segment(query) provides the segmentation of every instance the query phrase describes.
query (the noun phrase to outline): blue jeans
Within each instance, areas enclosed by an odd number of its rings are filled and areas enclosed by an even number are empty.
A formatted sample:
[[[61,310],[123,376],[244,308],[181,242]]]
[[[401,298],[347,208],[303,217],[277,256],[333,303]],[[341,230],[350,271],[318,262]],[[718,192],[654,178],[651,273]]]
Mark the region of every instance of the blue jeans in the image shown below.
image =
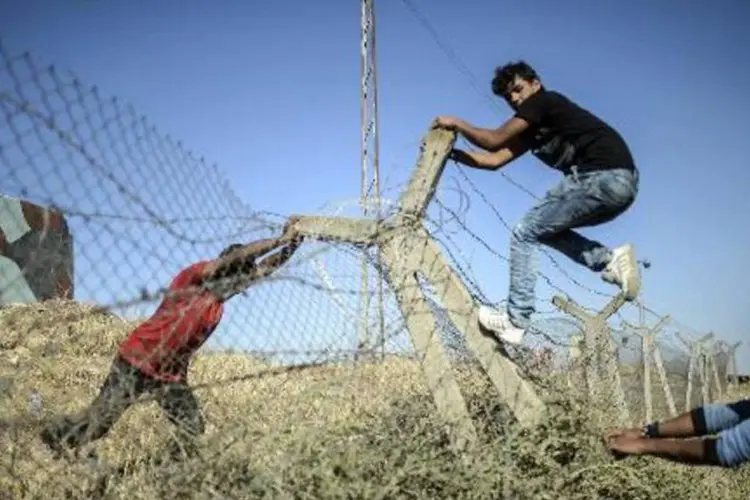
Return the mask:
[[[750,460],[750,399],[744,399],[728,404],[715,404],[703,406],[703,413],[705,420],[706,434],[718,434],[718,439],[716,443],[716,454],[720,465],[726,467],[734,467]]]
[[[507,309],[510,321],[517,327],[526,329],[535,310],[536,260],[535,250],[539,244],[544,244],[561,252],[574,261],[596,272],[602,271],[611,259],[611,250],[600,243],[586,238],[571,229],[598,225],[612,220],[627,210],[634,201],[638,191],[638,172],[625,169],[613,169],[581,173],[570,173],[518,222],[512,232],[510,251],[510,285]]]

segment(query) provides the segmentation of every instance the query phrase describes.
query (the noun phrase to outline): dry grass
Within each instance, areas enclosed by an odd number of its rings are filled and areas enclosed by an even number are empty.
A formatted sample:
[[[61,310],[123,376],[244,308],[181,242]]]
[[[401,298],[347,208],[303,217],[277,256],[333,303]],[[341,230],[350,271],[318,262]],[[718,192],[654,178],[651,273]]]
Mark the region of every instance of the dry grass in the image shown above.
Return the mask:
[[[68,498],[477,498],[750,499],[750,475],[746,469],[735,471],[680,466],[649,458],[613,462],[600,444],[597,411],[575,401],[560,387],[547,389],[552,404],[548,421],[533,431],[519,431],[503,413],[485,380],[471,366],[459,370],[460,380],[483,440],[479,450],[462,460],[451,453],[426,391],[418,366],[409,360],[391,359],[378,365],[334,366],[253,378],[269,368],[261,362],[241,355],[199,355],[191,370],[191,383],[195,386],[209,424],[199,459],[172,464],[159,460],[171,430],[155,405],[147,402],[129,410],[108,436],[95,444],[99,460],[53,460],[36,438],[40,423],[51,415],[80,409],[93,398],[110,365],[115,346],[132,325],[87,306],[66,302],[52,302],[44,305],[18,306],[0,310],[0,421],[7,424],[0,435],[0,498]],[[29,396],[35,388],[42,395],[44,411],[38,416],[29,410]]]

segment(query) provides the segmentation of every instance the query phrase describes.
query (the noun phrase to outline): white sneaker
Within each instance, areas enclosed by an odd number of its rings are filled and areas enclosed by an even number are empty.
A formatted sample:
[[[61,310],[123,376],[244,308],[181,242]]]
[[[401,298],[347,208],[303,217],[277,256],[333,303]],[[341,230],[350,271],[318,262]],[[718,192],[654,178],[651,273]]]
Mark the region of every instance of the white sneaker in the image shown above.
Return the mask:
[[[524,330],[513,325],[508,317],[507,312],[493,309],[486,306],[481,306],[478,311],[478,321],[484,328],[493,332],[500,340],[514,344],[520,344],[524,335]]]
[[[613,249],[612,258],[610,262],[602,273],[602,279],[606,282],[617,285],[621,288],[622,292],[628,300],[634,300],[637,296],[640,290],[640,274],[633,246],[629,244]]]

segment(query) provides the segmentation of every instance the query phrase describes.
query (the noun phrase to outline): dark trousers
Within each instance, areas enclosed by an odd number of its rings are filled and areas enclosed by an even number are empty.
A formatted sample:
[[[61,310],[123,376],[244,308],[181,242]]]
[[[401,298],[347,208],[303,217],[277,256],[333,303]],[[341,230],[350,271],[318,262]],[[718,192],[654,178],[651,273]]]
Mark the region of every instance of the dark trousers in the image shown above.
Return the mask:
[[[49,425],[42,433],[42,438],[48,446],[57,451],[64,447],[76,448],[105,436],[126,410],[144,394],[151,394],[163,410],[169,421],[177,427],[177,444],[188,453],[193,450],[196,438],[205,431],[205,425],[197,399],[186,382],[165,382],[149,377],[118,356],[113,363],[109,374],[98,395],[88,408],[76,414],[64,416]]]

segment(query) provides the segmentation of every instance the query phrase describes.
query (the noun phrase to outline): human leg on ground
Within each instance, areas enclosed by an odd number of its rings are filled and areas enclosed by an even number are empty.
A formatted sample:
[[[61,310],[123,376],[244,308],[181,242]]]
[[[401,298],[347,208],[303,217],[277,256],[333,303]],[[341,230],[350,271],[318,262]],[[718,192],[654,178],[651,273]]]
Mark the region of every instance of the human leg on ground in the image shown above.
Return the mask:
[[[168,419],[176,428],[176,438],[173,442],[171,451],[173,455],[182,450],[186,455],[193,455],[197,444],[197,438],[205,432],[205,424],[197,398],[186,382],[176,382],[164,385],[159,391],[157,398],[158,402]]]
[[[716,404],[716,414],[712,416],[711,411],[706,412],[707,425],[722,425],[714,444],[716,464],[726,467],[734,467],[750,461],[750,420],[748,399],[738,404],[742,412],[736,412],[737,406],[727,405],[723,408]],[[729,426],[729,422],[738,422],[733,425]],[[716,421],[710,422],[713,417]]]
[[[568,175],[522,218],[513,230],[511,238],[510,263],[510,283],[507,309],[498,311],[485,307],[480,308],[479,319],[482,326],[496,333],[505,341],[519,343],[535,309],[536,251],[539,244],[545,244],[563,253],[576,262],[596,272],[609,270],[632,294],[632,288],[638,286],[638,271],[631,247],[627,246],[613,250],[597,242],[584,237],[571,229],[598,225],[616,218],[631,206],[637,193],[638,185],[637,174],[626,170],[592,172],[580,175]]]
[[[731,428],[744,421],[750,419],[750,399],[743,399],[730,403],[718,403],[701,406],[685,412],[673,418],[658,422],[654,422],[644,427],[638,427],[626,429],[618,429],[608,434],[608,438],[623,435],[635,437],[684,438],[700,437],[713,434]]]
[[[698,409],[697,413],[703,417],[695,417],[697,430],[703,434],[710,434],[729,429],[745,421],[750,420],[750,398],[738,400],[734,402],[725,404],[719,403],[706,405]]]
[[[696,463],[735,467],[750,460],[750,399],[744,399],[727,404],[714,404],[696,408],[671,419],[651,424],[642,430],[636,429],[624,429],[613,432],[607,436],[608,446],[613,453],[626,455],[635,454],[650,454],[686,463]],[[703,439],[688,439],[701,436]]]
[[[99,393],[89,407],[75,414],[63,416],[56,419],[42,430],[41,437],[44,443],[55,452],[61,451],[62,447],[76,448],[105,436],[129,406],[135,402],[146,387],[145,377],[140,371],[118,357],[113,363],[107,378],[103,384]]]

